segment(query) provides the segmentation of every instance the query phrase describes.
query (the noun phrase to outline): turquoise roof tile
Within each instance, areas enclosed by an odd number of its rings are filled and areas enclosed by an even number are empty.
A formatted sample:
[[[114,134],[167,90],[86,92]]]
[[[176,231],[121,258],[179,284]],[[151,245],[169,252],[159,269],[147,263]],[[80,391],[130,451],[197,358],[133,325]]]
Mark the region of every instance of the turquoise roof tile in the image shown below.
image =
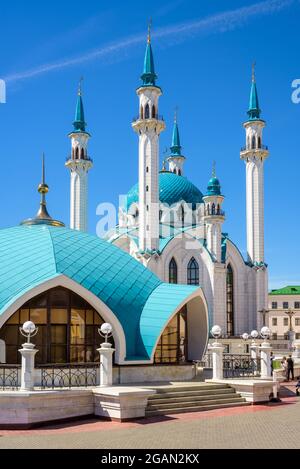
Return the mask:
[[[121,324],[125,334],[128,360],[149,358],[165,324],[179,304],[193,292],[197,287],[164,284],[152,273],[123,251],[109,243],[89,234],[62,227],[54,227],[47,225],[21,226],[0,230],[0,316],[18,298],[38,285],[59,275],[63,274],[92,292],[111,309]]]
[[[202,198],[203,196],[200,190],[191,182],[185,177],[169,172],[161,172],[159,175],[159,196],[160,202],[170,206],[181,201],[184,201],[189,204],[192,204],[193,208],[198,204],[203,202]],[[131,188],[127,195],[127,202],[126,209],[128,210],[133,203],[138,203],[139,193],[138,183]]]

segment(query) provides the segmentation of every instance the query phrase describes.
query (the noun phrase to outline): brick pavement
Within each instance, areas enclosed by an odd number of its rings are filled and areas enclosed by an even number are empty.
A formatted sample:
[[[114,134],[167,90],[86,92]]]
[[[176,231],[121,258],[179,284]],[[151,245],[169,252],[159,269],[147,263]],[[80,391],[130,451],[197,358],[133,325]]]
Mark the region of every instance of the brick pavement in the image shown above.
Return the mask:
[[[240,408],[222,409],[196,413],[171,415],[164,417],[155,417],[126,423],[108,422],[97,420],[90,420],[50,426],[39,429],[23,431],[0,431],[0,448],[122,448],[126,449],[137,448],[174,448],[178,449],[191,448],[300,448],[300,399],[295,397],[285,397],[280,404],[269,404]],[[294,385],[289,383],[285,394],[291,394],[289,390],[294,391]]]

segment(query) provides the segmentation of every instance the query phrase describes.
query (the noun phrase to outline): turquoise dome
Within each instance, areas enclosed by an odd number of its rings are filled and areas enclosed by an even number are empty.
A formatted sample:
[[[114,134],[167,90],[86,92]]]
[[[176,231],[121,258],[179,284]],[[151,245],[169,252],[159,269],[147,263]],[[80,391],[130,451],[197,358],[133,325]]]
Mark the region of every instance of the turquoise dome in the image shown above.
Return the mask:
[[[144,267],[129,255],[110,243],[90,234],[66,228],[46,225],[24,225],[0,230],[0,316],[21,297],[36,287],[56,277],[64,275],[92,293],[108,306],[122,326],[126,340],[126,360],[138,359],[145,360],[149,358],[165,324],[179,305],[196,290],[193,286],[165,284],[148,269]],[[156,305],[155,321],[151,321],[154,305]]]
[[[197,204],[204,202],[202,199],[203,195],[199,189],[185,177],[167,171],[159,173],[159,196],[160,202],[170,205],[170,206],[183,200],[187,203],[192,204],[194,209]],[[127,211],[131,205],[138,202],[139,192],[138,184],[137,184],[131,188],[127,195]]]
[[[219,181],[216,177],[212,177],[209,181],[207,189],[207,194],[205,195],[221,195],[221,186]]]

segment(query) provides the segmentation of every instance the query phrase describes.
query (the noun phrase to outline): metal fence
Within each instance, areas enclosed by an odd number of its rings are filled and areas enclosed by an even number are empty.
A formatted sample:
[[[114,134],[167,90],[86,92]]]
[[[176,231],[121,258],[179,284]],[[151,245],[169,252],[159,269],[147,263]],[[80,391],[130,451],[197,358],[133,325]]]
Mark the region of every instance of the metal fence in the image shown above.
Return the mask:
[[[223,374],[224,378],[254,377],[260,376],[261,364],[260,358],[253,358],[247,354],[235,355],[237,354],[223,354]]]
[[[41,388],[44,389],[82,387],[97,386],[97,372],[99,369],[99,364],[91,364],[78,364],[50,365],[40,366],[41,374]]]
[[[5,365],[1,364],[0,367],[0,389],[5,390],[15,390],[19,388],[20,384],[20,366],[16,365]]]

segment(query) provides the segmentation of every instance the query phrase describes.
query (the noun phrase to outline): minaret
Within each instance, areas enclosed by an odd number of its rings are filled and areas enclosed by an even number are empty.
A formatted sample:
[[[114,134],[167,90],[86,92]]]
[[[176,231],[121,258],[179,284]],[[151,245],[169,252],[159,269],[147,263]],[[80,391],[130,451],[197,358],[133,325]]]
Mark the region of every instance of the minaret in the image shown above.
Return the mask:
[[[175,173],[180,176],[183,175],[183,167],[185,159],[181,152],[182,146],[181,148],[180,139],[178,126],[177,119],[177,111],[175,111],[173,130],[172,139],[172,144],[170,148],[171,152],[170,156],[168,157],[169,167],[169,171]]]
[[[158,102],[159,98],[162,94],[161,88],[156,85],[157,76],[154,69],[154,64],[149,26],[143,73],[141,76],[142,84],[137,90],[137,94],[139,98],[139,115],[136,120],[132,123],[132,127],[139,137],[139,249],[141,253],[151,253],[158,250],[159,244],[159,189],[158,185],[159,161],[159,135],[165,128],[165,123],[158,113]]]
[[[214,163],[211,179],[209,181],[206,194],[203,198],[205,205],[204,221],[206,229],[206,238],[207,248],[215,261],[219,263],[222,262],[221,248],[222,238],[222,225],[225,219],[225,214],[221,207],[225,197],[221,194],[221,188],[220,183],[216,176],[215,167]]]
[[[87,232],[88,226],[88,171],[92,168],[93,164],[92,160],[88,157],[88,143],[90,135],[86,130],[86,125],[84,117],[84,110],[83,106],[81,81],[80,80],[75,116],[75,120],[73,124],[74,130],[68,135],[71,140],[71,156],[67,159],[66,166],[70,169],[71,175],[70,200],[70,228]]]
[[[49,188],[45,181],[45,158],[43,153],[42,160],[42,178],[41,182],[38,187],[38,192],[40,193],[41,197],[39,210],[34,218],[30,218],[22,221],[21,225],[47,225],[59,227],[63,227],[65,226],[63,222],[53,219],[49,214],[46,205],[46,195],[49,190]]]
[[[247,243],[248,261],[255,265],[264,265],[264,257],[264,163],[269,154],[268,149],[263,143],[262,134],[266,122],[260,118],[261,111],[259,106],[255,75],[255,64],[252,65],[252,82],[251,87],[249,109],[247,113],[249,118],[243,125],[246,131],[246,146],[240,151],[240,158],[244,160],[246,164],[246,205],[247,227]]]

